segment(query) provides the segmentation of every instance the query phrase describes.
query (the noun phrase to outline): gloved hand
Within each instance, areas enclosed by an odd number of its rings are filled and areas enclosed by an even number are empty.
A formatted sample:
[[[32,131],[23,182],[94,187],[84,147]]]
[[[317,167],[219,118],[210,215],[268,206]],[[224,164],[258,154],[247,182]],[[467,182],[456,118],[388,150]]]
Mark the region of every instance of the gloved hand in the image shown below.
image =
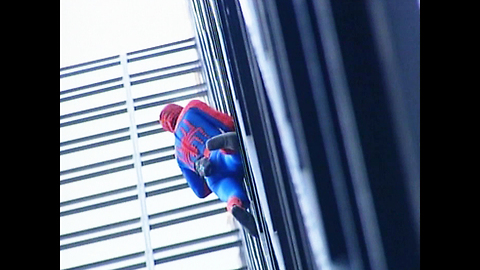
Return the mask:
[[[211,175],[213,170],[213,165],[208,158],[204,157],[202,157],[195,161],[194,166],[196,173],[202,177],[205,177]]]
[[[235,132],[228,132],[216,136],[209,139],[206,143],[207,147],[210,151],[214,150],[223,149],[237,151],[239,150],[239,144],[237,136]]]

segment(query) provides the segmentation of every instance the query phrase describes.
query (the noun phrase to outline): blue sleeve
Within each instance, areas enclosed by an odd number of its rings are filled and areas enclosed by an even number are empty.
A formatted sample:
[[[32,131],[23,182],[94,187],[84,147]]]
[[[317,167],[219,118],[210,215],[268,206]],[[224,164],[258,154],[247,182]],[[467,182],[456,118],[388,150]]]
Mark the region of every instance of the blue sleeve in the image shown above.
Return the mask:
[[[197,174],[194,172],[188,169],[186,169],[181,166],[180,167],[182,173],[186,179],[188,184],[193,191],[197,197],[202,198],[208,196],[211,192],[206,183],[206,181]]]

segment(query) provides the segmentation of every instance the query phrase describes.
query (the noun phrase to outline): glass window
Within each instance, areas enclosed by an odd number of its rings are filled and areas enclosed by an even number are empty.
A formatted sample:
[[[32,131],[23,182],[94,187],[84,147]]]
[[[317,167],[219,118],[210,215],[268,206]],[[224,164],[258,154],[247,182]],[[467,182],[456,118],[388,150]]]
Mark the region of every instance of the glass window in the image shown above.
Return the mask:
[[[120,59],[116,57],[116,59],[111,60],[75,69],[68,70],[63,72],[61,72],[61,76],[66,76],[60,79],[60,92],[67,90],[84,86],[120,77],[122,76],[122,71],[121,67],[119,63]],[[101,68],[88,72],[80,73],[79,72],[85,71],[86,70],[100,67],[104,65],[108,65],[118,63],[114,66],[105,68]],[[73,74],[78,73],[80,74],[69,76],[69,74]]]
[[[195,49],[195,43],[193,39],[191,41],[184,43],[176,45],[170,46],[169,47],[151,51],[145,53],[129,56],[129,59],[134,59],[138,57],[144,57],[153,56],[140,61],[129,62],[128,69],[129,69],[129,73],[133,75],[139,73],[147,71],[154,70],[161,68],[170,69],[171,66],[174,66],[195,61],[199,59],[197,52]],[[182,50],[177,52],[169,54],[162,54],[172,50]],[[159,55],[160,56],[154,56],[155,55]]]
[[[194,98],[207,102],[207,86],[203,79],[191,21],[174,35],[177,40],[165,39],[165,43],[177,42],[173,45],[152,47],[147,45],[142,52],[127,53],[126,57],[131,60],[125,69],[120,62],[121,56],[106,60],[61,70],[60,87],[60,249],[61,269],[85,266],[102,269],[113,269],[132,266],[136,269],[147,269],[147,253],[153,253],[152,264],[156,259],[155,269],[191,269],[194,264],[196,269],[234,269],[242,266],[238,231],[231,215],[226,212],[225,205],[213,194],[203,199],[198,198],[188,186],[174,158],[174,136],[168,132],[160,132],[159,114],[168,101],[184,106]],[[178,17],[190,17],[186,4],[174,4],[180,8]],[[132,84],[129,89],[123,86],[124,69]],[[180,256],[178,260],[164,261],[171,256]],[[137,134],[131,133],[131,125],[136,125]],[[132,100],[127,100],[127,91],[131,91]],[[105,68],[96,68],[104,65],[111,65]]]
[[[142,252],[145,248],[143,234],[140,233],[133,234],[111,239],[107,241],[101,241],[94,243],[63,250],[60,253],[60,269],[66,269],[76,266],[83,265],[121,256]],[[144,257],[140,257],[135,259],[118,263],[117,266],[122,266],[144,262]],[[114,265],[108,265],[108,269],[113,269]]]
[[[129,117],[127,113],[120,114],[81,123],[73,125],[65,126],[60,129],[60,141],[63,142],[93,135],[123,128],[129,127]]]
[[[94,177],[66,184],[60,185],[60,202],[66,202],[78,199],[108,192],[128,188],[126,187],[136,186],[137,182],[135,169],[130,169],[103,175],[98,177]]]

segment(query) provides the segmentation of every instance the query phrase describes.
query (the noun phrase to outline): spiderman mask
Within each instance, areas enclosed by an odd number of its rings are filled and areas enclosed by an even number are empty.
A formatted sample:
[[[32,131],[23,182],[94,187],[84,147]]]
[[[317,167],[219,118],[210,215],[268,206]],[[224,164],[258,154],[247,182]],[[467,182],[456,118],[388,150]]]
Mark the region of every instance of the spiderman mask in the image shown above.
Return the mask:
[[[184,108],[180,106],[175,104],[169,104],[161,111],[160,116],[160,122],[163,128],[168,131],[174,133],[177,121],[177,120],[180,114],[183,109]]]

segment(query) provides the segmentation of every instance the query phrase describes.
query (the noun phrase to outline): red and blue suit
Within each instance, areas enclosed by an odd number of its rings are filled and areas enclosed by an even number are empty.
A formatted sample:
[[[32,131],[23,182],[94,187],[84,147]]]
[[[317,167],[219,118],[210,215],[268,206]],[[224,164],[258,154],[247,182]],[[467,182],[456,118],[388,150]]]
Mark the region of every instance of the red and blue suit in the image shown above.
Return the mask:
[[[175,153],[178,164],[190,187],[199,198],[203,198],[209,195],[212,191],[218,196],[221,201],[227,202],[227,209],[230,210],[235,205],[245,208],[249,207],[249,201],[242,184],[243,178],[243,167],[240,155],[236,152],[228,151],[222,149],[209,151],[206,145],[206,141],[211,138],[226,132],[234,131],[234,123],[232,117],[226,114],[213,109],[203,102],[197,100],[193,100],[187,104],[184,108],[175,104],[169,104],[163,109],[160,115],[160,121],[164,129],[175,134]],[[194,165],[196,161],[203,157],[208,158],[212,166],[212,173],[205,177],[201,177],[196,171]]]

